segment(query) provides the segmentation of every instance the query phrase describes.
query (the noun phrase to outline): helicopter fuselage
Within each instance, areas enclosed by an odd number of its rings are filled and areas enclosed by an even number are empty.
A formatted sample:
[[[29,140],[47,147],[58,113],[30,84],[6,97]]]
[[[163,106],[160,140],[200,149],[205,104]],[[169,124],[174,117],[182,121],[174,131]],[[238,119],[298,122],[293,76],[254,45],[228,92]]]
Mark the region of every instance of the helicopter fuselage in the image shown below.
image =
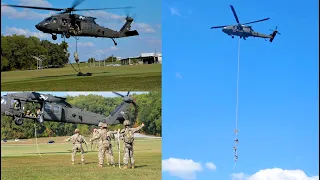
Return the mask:
[[[235,25],[233,26],[227,26],[223,28],[222,27],[222,31],[230,36],[239,36],[245,39],[245,38],[250,37],[270,38],[272,38],[272,36],[256,32],[250,27],[252,26],[246,26],[242,25],[242,26]]]

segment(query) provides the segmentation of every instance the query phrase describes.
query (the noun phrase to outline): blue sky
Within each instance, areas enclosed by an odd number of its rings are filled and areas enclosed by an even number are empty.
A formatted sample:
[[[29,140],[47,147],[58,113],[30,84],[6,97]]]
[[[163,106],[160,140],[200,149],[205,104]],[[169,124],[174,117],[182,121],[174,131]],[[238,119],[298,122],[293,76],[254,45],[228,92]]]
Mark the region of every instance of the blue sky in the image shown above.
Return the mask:
[[[298,1],[240,1],[231,0],[221,1],[172,1],[164,0],[162,12],[163,28],[163,53],[165,57],[163,68],[163,179],[169,180],[181,177],[195,177],[199,179],[232,179],[232,173],[237,174],[238,179],[246,179],[252,175],[252,179],[260,179],[267,174],[274,180],[286,178],[285,174],[298,177],[297,173],[302,172],[300,180],[319,175],[318,103],[318,30],[318,1],[314,0],[302,2]],[[233,39],[225,34],[219,29],[210,30],[211,26],[237,24],[229,5],[234,6],[240,21],[244,23],[269,17],[268,21],[252,24],[254,30],[268,35],[277,26],[281,35],[277,35],[273,43],[256,38],[249,38],[245,41],[241,39],[239,97],[239,114],[238,125],[239,131],[238,160],[234,170],[233,133],[235,126],[236,89],[238,37]],[[206,167],[206,162],[211,162],[217,167],[212,169]]]
[[[140,35],[138,36],[120,39],[115,40],[119,44],[115,46],[110,38],[101,38],[81,37],[78,41],[78,50],[80,61],[87,61],[89,57],[94,57],[97,59],[101,59],[112,55],[123,58],[127,57],[138,56],[143,52],[161,52],[162,43],[161,20],[161,0],[155,0],[151,2],[147,0],[138,0],[132,1],[128,0],[120,1],[108,1],[100,0],[92,2],[88,0],[86,0],[77,7],[78,9],[89,8],[117,7],[132,6],[136,8],[129,10],[115,10],[87,12],[85,11],[78,14],[96,17],[96,22],[101,25],[116,30],[120,30],[124,23],[124,17],[128,14],[132,16],[135,20],[132,26],[132,30],[137,29]],[[52,42],[61,43],[63,40],[59,34],[57,41],[53,41],[50,34],[45,34],[37,30],[34,26],[48,16],[54,13],[50,11],[46,11],[29,9],[5,7],[1,7],[1,33],[5,35],[17,34],[21,34],[29,36],[36,36],[42,39],[47,39]],[[35,0],[5,0],[1,3],[9,4],[13,4],[38,6],[62,8],[66,8],[72,5],[73,1]],[[72,46],[68,49],[71,55],[70,60],[74,62],[73,54],[76,48],[76,41],[73,37],[65,40]]]
[[[41,93],[46,94],[50,94],[61,97],[66,97],[67,95],[71,96],[86,95],[93,94],[100,95],[104,97],[116,97],[118,96],[111,92],[78,92],[80,91],[73,92],[69,91],[67,92],[38,92]],[[147,93],[149,92],[130,92],[130,94],[142,94]],[[1,91],[1,96],[5,95],[9,93],[15,93],[13,92],[7,92],[3,91],[2,93]],[[117,92],[124,95],[125,95],[128,93],[126,92]]]

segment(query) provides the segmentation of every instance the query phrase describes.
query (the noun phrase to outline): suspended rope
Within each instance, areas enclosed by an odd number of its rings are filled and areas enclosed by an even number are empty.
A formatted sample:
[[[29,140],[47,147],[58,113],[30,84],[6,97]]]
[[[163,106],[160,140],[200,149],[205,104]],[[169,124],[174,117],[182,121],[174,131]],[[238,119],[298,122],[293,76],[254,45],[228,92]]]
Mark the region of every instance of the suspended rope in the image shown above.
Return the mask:
[[[37,148],[38,153],[40,157],[42,157],[40,153],[37,141],[37,137],[36,124],[34,124],[35,130],[35,136]]]
[[[238,99],[239,93],[238,95],[239,87],[239,81],[240,65],[240,44],[241,38],[239,38],[238,47],[238,60],[237,64],[238,62],[237,71],[237,76],[236,93],[236,127],[234,131],[235,137],[235,141],[234,139],[235,143],[234,148],[235,157],[234,162],[235,162],[234,167],[235,169],[237,158],[238,160],[237,147],[239,141],[238,140]]]

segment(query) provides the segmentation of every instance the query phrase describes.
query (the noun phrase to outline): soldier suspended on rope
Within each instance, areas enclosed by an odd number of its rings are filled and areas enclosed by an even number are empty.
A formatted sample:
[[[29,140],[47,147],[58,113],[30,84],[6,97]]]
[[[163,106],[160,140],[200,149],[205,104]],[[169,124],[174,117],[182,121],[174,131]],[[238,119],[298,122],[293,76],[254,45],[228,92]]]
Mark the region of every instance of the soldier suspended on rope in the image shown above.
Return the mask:
[[[234,162],[236,162],[238,158],[237,154],[236,156],[235,154],[235,158]]]
[[[239,143],[238,139],[235,139],[235,143],[238,144]]]
[[[234,149],[235,154],[237,149],[236,146],[233,147]]]
[[[77,52],[75,52],[74,55],[75,60],[78,64],[79,61],[79,57]]]

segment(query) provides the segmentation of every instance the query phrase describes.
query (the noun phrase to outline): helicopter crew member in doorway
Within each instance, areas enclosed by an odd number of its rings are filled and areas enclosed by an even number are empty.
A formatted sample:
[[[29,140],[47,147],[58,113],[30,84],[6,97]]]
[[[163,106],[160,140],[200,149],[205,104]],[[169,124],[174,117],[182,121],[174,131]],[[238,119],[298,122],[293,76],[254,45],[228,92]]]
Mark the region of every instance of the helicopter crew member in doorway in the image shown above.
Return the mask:
[[[66,140],[66,142],[69,142],[71,139],[73,142],[72,159],[72,165],[74,165],[75,158],[76,152],[80,150],[81,154],[81,160],[82,164],[85,164],[84,159],[84,151],[82,145],[84,142],[87,146],[87,142],[86,142],[84,137],[83,136],[79,134],[79,129],[75,129],[75,134]]]
[[[41,111],[41,108],[38,107],[37,109],[37,113],[36,111],[38,120],[41,124],[43,121],[43,115]]]

